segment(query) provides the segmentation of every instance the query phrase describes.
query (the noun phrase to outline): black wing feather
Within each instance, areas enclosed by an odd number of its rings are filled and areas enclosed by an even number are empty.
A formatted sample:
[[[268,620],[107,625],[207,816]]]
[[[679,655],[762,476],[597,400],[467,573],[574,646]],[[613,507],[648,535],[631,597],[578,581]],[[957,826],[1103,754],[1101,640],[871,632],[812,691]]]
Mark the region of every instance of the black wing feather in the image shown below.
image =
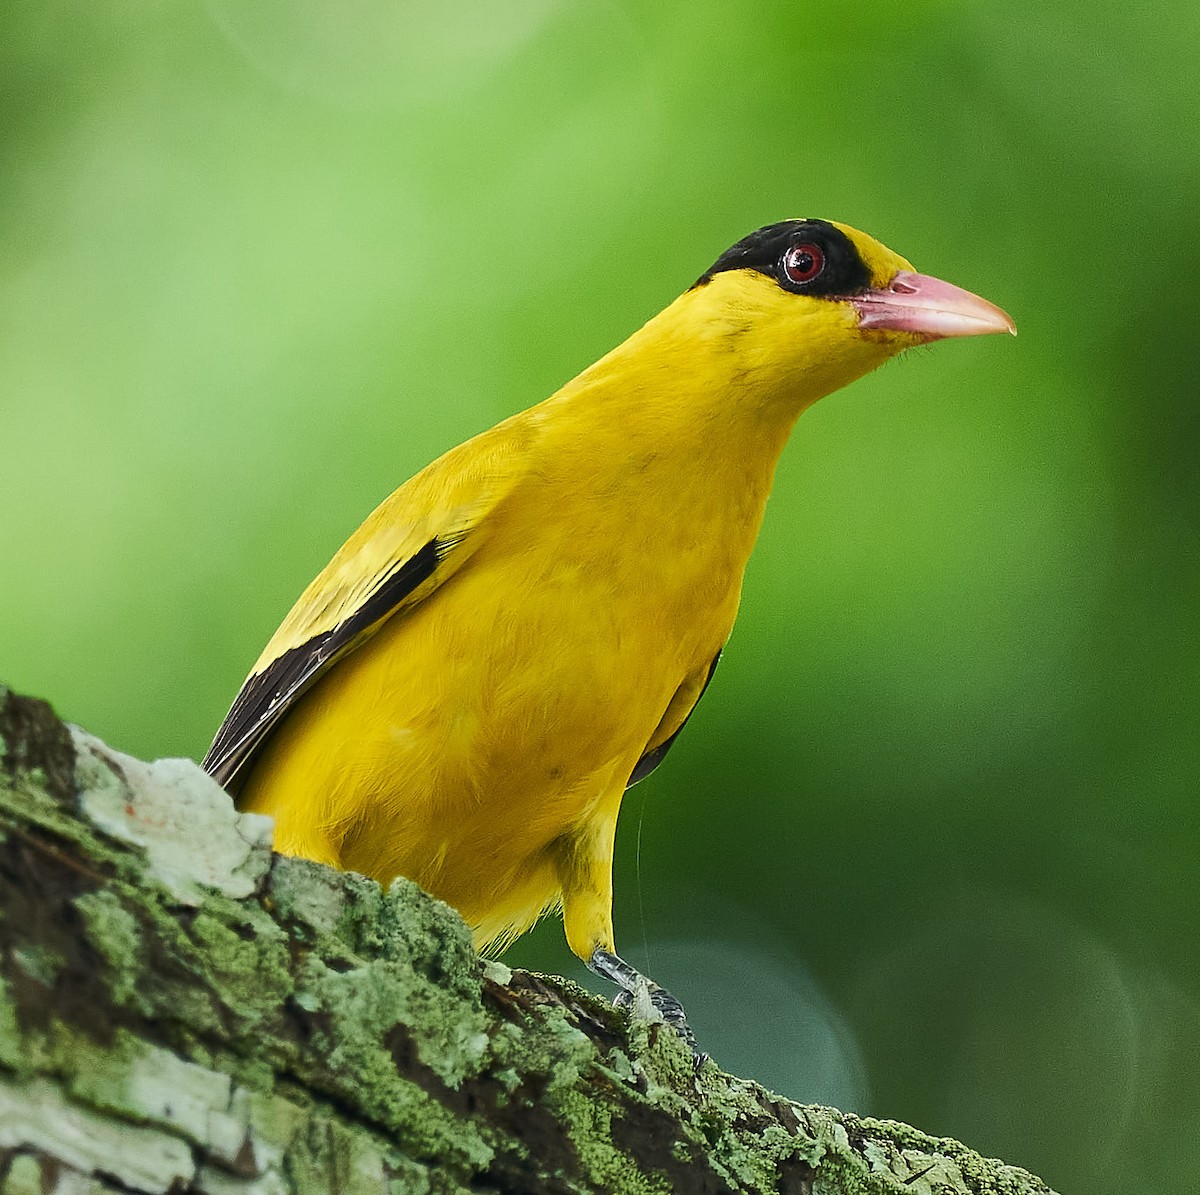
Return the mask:
[[[681,724],[672,734],[659,745],[643,754],[636,764],[626,784],[626,789],[648,776],[662,761],[690,718],[712,679],[722,654],[719,650],[711,663],[704,684],[691,708]]]
[[[285,713],[337,657],[345,652],[366,631],[382,621],[404,599],[435,572],[438,562],[454,541],[443,542],[436,537],[384,577],[374,592],[352,615],[333,628],[280,655],[261,672],[250,677],[237,696],[201,766],[235,796],[246,766]]]

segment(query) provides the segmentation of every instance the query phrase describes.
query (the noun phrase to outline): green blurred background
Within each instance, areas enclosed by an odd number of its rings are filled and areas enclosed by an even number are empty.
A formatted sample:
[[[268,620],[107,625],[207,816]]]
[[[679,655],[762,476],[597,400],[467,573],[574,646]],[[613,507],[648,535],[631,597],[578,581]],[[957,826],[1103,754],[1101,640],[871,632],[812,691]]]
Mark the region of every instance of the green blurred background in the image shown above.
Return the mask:
[[[747,230],[787,216],[825,215],[868,229],[924,269],[981,292],[1014,313],[1022,336],[945,344],[894,363],[805,415],[781,466],[738,625],[718,678],[665,767],[628,797],[617,854],[617,936],[629,958],[675,989],[717,1061],[792,1096],[909,1121],[1031,1168],[1065,1192],[1192,1192],[1200,1175],[1200,901],[1197,897],[1200,515],[1200,125],[1195,118],[1200,9],[1189,3],[852,3],[414,2],[288,0],[73,4],[43,0],[0,17],[0,677],[133,754],[200,756],[248,667],[297,593],[378,499],[445,448],[547,394],[653,314]],[[509,954],[523,966],[570,969],[559,926],[545,923]]]

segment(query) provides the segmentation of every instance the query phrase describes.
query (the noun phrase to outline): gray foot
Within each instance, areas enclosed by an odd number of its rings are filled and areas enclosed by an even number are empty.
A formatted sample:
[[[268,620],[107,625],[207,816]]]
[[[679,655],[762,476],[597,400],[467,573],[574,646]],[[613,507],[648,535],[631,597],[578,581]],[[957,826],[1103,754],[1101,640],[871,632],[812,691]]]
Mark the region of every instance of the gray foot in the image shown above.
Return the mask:
[[[621,989],[614,1001],[615,1006],[628,1011],[632,1017],[653,1021],[662,1021],[675,1030],[692,1051],[698,1068],[708,1057],[698,1050],[694,1033],[687,1021],[682,1005],[673,994],[639,972],[614,953],[597,948],[587,963],[593,972],[613,982]]]

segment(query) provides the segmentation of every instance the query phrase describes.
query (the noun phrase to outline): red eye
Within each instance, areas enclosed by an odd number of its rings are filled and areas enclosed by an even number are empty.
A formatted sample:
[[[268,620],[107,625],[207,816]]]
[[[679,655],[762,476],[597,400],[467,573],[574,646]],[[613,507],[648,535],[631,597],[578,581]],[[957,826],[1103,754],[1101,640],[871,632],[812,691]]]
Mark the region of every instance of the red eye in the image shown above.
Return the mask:
[[[812,281],[822,272],[825,262],[824,254],[821,248],[813,243],[803,243],[791,247],[785,253],[782,260],[782,266],[788,280],[796,284],[804,284]]]

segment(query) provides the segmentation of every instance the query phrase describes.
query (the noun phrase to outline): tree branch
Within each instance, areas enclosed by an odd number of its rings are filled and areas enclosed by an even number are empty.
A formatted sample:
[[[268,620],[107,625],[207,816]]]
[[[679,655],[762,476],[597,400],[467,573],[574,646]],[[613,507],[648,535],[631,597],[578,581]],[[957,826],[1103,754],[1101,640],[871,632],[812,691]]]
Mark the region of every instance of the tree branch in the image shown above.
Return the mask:
[[[401,879],[386,892],[362,877],[270,853],[267,819],[235,813],[226,794],[190,761],[139,762],[60,722],[46,704],[0,690],[0,1192],[286,1193],[457,1192],[776,1192],[1046,1195],[1048,1188],[1029,1174],[902,1125],[794,1104],[707,1064],[696,1074],[689,1052],[669,1028],[626,1018],[568,981],[480,962],[458,914]]]

